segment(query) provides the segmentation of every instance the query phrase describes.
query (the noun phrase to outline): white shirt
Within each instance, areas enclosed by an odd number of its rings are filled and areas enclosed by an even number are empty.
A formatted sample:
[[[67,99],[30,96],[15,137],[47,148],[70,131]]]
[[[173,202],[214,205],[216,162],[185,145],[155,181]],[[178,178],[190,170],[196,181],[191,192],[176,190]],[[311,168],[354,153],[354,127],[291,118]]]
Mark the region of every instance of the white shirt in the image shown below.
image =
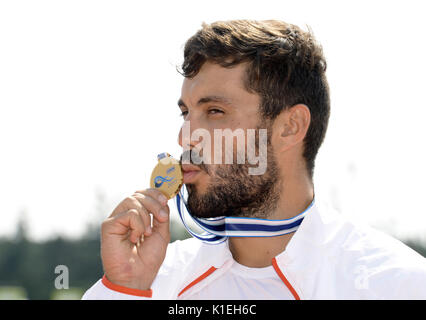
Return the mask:
[[[200,291],[190,297],[190,299],[197,300],[213,300],[215,299],[230,300],[295,300],[289,289],[284,284],[272,266],[261,268],[252,268],[244,266],[234,261],[231,267],[226,272],[213,282],[209,284]]]
[[[84,294],[83,299],[266,299],[426,299],[426,259],[399,241],[383,233],[366,226],[356,225],[317,199],[315,203],[309,210],[304,219],[282,253],[272,259],[273,270],[282,281],[281,285],[269,267],[264,270],[252,270],[236,264],[226,242],[216,245],[205,244],[194,238],[174,242],[168,246],[165,259],[153,283],[150,294],[136,290],[129,290],[101,280],[96,283]]]

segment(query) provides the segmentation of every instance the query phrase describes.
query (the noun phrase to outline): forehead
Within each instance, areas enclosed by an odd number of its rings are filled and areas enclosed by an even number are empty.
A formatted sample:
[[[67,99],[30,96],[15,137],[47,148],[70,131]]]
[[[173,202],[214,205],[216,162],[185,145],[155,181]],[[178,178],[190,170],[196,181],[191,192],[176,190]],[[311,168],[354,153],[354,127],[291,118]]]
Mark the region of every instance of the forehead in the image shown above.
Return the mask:
[[[243,102],[248,99],[252,100],[257,98],[257,94],[249,93],[244,87],[244,83],[246,68],[246,64],[242,63],[234,66],[231,68],[224,68],[217,64],[209,62],[205,62],[196,76],[190,79],[189,78],[185,78],[182,85],[181,98],[188,104],[195,105],[198,99],[203,96],[211,95],[222,96],[228,99],[232,102]]]

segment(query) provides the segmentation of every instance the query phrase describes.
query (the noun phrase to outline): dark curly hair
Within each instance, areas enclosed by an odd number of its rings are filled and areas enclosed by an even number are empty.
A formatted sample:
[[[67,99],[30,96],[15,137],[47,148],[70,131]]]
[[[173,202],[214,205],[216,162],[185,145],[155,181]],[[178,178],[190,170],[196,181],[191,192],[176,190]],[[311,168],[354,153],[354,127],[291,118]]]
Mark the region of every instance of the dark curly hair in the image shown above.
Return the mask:
[[[302,31],[298,26],[275,20],[258,21],[248,20],[234,20],[230,21],[220,21],[209,24],[203,23],[202,28],[185,43],[184,52],[184,61],[179,72],[185,77],[191,78],[195,76],[206,61],[216,63],[224,67],[230,67],[243,62],[248,62],[244,84],[247,91],[257,93],[261,97],[260,114],[265,119],[273,119],[285,109],[298,104],[304,104],[309,108],[311,115],[311,122],[304,141],[304,156],[308,172],[312,179],[316,155],[325,136],[330,112],[330,105],[328,83],[325,75],[326,63],[321,47],[316,41],[311,32]]]

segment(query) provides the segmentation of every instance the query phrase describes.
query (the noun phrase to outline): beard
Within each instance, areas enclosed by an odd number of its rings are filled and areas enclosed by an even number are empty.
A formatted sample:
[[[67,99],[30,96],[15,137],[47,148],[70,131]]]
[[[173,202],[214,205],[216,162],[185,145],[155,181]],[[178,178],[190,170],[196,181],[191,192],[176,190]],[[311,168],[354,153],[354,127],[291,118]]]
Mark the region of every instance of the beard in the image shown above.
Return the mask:
[[[248,170],[251,166],[246,160],[244,164],[207,165],[203,163],[197,166],[211,177],[211,182],[204,193],[200,194],[194,184],[185,184],[188,191],[187,208],[192,216],[200,218],[211,218],[223,216],[267,218],[276,208],[280,195],[279,172],[270,141],[270,132],[268,129],[267,152],[267,164],[266,171],[261,175],[250,175]],[[256,147],[258,151],[258,143],[256,138]]]

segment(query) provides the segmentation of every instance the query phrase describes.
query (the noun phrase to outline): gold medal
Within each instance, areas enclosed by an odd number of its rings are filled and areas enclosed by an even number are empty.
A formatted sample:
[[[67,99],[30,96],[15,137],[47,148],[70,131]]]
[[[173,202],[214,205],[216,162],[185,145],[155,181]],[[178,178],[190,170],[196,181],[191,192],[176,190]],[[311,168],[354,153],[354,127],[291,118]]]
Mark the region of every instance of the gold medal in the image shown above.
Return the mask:
[[[166,153],[162,153],[157,156],[158,162],[151,175],[150,183],[150,187],[156,189],[160,191],[169,199],[173,198],[179,191],[182,186],[183,182],[183,175],[181,166],[179,161],[170,156],[170,154]]]

